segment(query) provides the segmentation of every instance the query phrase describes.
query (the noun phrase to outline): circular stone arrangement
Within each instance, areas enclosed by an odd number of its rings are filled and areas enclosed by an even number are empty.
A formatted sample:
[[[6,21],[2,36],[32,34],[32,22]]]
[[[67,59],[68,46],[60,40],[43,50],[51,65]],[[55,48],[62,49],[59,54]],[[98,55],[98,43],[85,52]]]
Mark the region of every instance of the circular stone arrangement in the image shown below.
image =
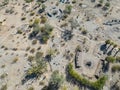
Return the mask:
[[[92,69],[94,66],[94,62],[90,60],[85,60],[84,64],[85,66],[86,67],[90,69]]]

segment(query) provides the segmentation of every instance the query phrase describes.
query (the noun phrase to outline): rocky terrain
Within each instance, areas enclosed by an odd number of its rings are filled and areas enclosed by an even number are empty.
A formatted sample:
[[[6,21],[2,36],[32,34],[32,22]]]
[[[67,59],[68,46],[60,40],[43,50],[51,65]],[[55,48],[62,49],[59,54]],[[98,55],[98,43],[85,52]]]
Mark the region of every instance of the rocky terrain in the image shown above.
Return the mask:
[[[120,90],[120,0],[0,0],[0,90]]]

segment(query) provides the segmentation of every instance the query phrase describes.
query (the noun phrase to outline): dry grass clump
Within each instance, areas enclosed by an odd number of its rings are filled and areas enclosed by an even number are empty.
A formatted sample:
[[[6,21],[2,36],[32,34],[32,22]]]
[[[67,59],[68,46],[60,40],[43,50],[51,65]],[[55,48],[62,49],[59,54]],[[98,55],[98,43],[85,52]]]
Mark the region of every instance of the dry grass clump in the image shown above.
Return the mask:
[[[33,61],[35,57],[33,56],[28,56],[28,59],[26,59],[30,62],[32,62]]]
[[[0,89],[1,90],[7,90],[7,84],[3,85]]]
[[[2,79],[4,79],[7,75],[7,73],[3,73],[0,77]]]
[[[33,87],[29,87],[28,90],[34,90],[34,88]]]
[[[12,63],[16,63],[19,59],[20,58],[16,57],[14,58]]]
[[[30,53],[34,53],[35,52],[35,48],[32,48],[30,51]]]
[[[26,49],[26,51],[29,51],[30,49],[29,45]]]

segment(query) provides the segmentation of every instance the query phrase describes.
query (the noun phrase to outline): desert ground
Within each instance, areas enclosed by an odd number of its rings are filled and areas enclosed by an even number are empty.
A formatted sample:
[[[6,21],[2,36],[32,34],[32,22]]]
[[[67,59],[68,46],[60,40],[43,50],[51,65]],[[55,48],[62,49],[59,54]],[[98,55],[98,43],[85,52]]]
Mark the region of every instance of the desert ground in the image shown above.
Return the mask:
[[[29,1],[31,0],[0,0],[0,90],[50,90],[52,89],[41,89],[45,86],[48,86],[50,81],[51,76],[54,71],[58,71],[64,78],[64,82],[60,85],[59,89],[54,88],[53,90],[94,90],[83,85],[79,85],[78,82],[74,81],[73,79],[67,80],[66,68],[69,63],[72,63],[73,67],[76,72],[83,77],[93,82],[105,74],[108,78],[105,84],[101,90],[120,90],[120,0],[104,0],[103,1],[102,4],[98,4],[103,0],[37,0],[34,0],[29,3],[25,1]],[[41,73],[39,77],[35,78],[31,78],[24,83],[21,82],[25,78],[26,74],[31,67],[35,65],[35,67],[37,62],[35,59],[39,52],[39,59],[43,58],[46,62],[46,68],[44,72]],[[46,42],[42,37],[44,34],[44,29],[48,29],[52,27],[52,32],[48,33],[46,37],[49,36]],[[108,62],[110,66],[108,71],[104,73],[103,66],[103,62],[107,63]],[[116,61],[112,62],[107,61],[106,57],[111,57],[116,59]],[[112,68],[117,65],[119,68],[116,72],[112,72]],[[32,34],[35,30],[40,32],[35,36]],[[106,44],[106,48],[104,47],[107,39],[112,43]],[[50,56],[50,60],[46,59],[47,56]],[[77,52],[76,50],[78,46],[80,50]],[[78,64],[78,67],[75,65]],[[97,74],[97,78],[95,77]]]

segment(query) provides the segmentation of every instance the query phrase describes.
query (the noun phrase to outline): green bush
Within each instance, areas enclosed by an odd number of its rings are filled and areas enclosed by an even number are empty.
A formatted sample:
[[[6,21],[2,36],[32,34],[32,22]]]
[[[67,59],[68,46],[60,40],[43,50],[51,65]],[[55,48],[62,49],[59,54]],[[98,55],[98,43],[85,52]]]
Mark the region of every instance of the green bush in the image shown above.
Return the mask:
[[[115,57],[111,56],[108,56],[104,59],[107,61],[111,63],[115,62],[116,58],[115,60]]]
[[[116,58],[116,62],[120,62],[120,56],[117,56]]]
[[[113,72],[120,71],[120,65],[115,65],[114,66],[113,65],[111,69],[112,71]]]
[[[44,73],[46,71],[47,67],[47,65],[45,61],[43,60],[38,59],[36,63],[38,64],[36,66],[32,66],[32,67],[28,69],[26,75],[28,76],[32,76],[33,75],[37,77]]]
[[[67,5],[65,8],[64,12],[68,14],[70,14],[72,10],[72,6],[71,5]]]
[[[64,82],[64,78],[63,75],[60,75],[59,71],[54,71],[51,76],[50,80],[49,84],[50,82],[50,84],[49,88],[51,85],[51,88],[59,88],[63,83]],[[55,89],[57,90],[59,89]]]
[[[108,1],[105,5],[106,7],[110,7],[110,3]]]
[[[33,2],[33,0],[25,0],[26,4],[27,3]]]
[[[73,65],[70,63],[68,66],[68,72],[71,77],[75,79],[75,80],[83,85],[94,88],[96,90],[101,90],[103,87],[107,79],[105,76],[102,77],[97,80],[98,81],[92,82],[90,81],[85,78],[84,78],[81,76],[75,71],[74,72]]]

